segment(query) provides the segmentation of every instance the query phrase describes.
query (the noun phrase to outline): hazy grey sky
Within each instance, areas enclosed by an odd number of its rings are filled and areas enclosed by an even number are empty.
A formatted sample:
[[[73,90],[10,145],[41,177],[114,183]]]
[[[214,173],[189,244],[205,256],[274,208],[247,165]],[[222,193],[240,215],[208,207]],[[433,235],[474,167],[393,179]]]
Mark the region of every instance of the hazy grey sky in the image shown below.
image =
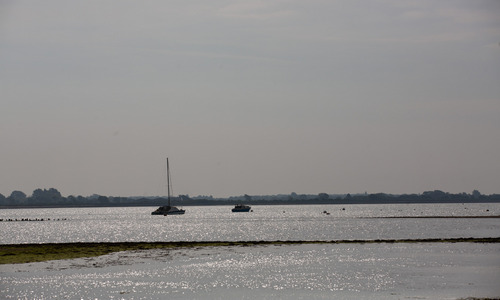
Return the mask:
[[[326,1],[322,0],[236,1],[101,1],[0,1],[0,193],[8,196],[15,189],[30,195],[35,188],[56,188],[65,196],[95,194],[117,196],[165,194],[165,158],[169,156],[175,194],[226,196],[289,193],[356,193],[360,192],[415,193],[437,189],[452,193],[471,192],[476,189],[485,194],[500,193],[500,1]]]

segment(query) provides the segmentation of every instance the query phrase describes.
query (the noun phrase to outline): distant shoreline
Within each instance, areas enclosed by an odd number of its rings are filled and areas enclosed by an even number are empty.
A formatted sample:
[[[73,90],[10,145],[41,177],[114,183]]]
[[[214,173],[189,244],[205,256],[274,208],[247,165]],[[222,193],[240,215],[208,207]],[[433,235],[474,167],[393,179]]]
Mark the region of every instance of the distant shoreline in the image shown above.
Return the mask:
[[[398,194],[376,193],[370,194],[366,193],[360,194],[329,194],[325,193],[311,194],[299,194],[295,193],[268,195],[251,195],[247,194],[225,198],[215,198],[211,196],[201,196],[191,197],[187,195],[179,195],[171,198],[172,203],[176,206],[204,206],[245,204],[246,205],[325,205],[374,204],[396,204],[457,203],[500,203],[500,194],[483,195],[479,191],[475,190],[470,194],[465,193],[453,194],[437,190],[414,194]],[[164,196],[104,196],[95,194],[87,197],[70,195],[64,198],[56,188],[47,189],[36,189],[30,197],[21,191],[14,191],[7,198],[0,194],[0,208],[32,208],[93,207],[128,207],[165,206],[170,200]]]
[[[422,200],[412,201],[396,199],[392,201],[382,200],[384,201],[359,199],[345,200],[336,200],[331,199],[327,200],[314,200],[292,201],[287,202],[283,201],[262,200],[262,201],[257,200],[244,202],[248,205],[347,205],[370,204],[477,204],[500,203],[500,200],[475,200],[457,201],[459,200],[439,201],[432,200],[424,201]],[[155,203],[157,204],[148,203],[146,204],[104,204],[100,205],[96,204],[82,205],[22,205],[0,206],[0,209],[15,209],[38,208],[87,208],[110,207],[155,207],[163,204]],[[185,203],[180,202],[176,206],[233,206],[239,201],[221,201],[213,200],[211,204],[205,201]]]

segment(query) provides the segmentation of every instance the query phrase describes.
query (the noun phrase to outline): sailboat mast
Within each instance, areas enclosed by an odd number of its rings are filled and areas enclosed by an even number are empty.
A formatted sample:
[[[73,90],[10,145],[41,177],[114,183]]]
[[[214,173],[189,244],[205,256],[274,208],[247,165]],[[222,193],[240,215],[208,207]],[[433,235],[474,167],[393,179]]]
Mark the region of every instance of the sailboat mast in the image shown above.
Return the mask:
[[[169,166],[169,162],[167,157],[167,183],[168,199],[168,206],[171,206],[171,202],[170,189],[170,181]]]

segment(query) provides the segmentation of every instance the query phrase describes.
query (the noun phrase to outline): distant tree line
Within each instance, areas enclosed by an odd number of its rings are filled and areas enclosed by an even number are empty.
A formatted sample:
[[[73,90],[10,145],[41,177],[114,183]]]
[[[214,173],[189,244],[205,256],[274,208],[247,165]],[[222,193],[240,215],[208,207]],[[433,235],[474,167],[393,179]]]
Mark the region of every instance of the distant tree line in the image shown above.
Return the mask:
[[[239,203],[258,205],[265,205],[278,204],[282,205],[293,204],[359,204],[392,203],[445,203],[500,202],[500,194],[484,195],[475,189],[472,193],[451,194],[438,190],[424,192],[420,194],[408,194],[396,195],[383,193],[332,195],[325,193],[320,193],[316,195],[308,194],[298,194],[294,193],[288,194],[255,196],[245,195],[226,198],[215,198],[211,196],[199,196],[191,198],[187,195],[180,195],[172,199],[176,205],[231,205]],[[99,206],[158,206],[167,204],[167,197],[120,197],[104,196],[95,194],[87,197],[70,195],[64,198],[57,189],[50,188],[48,189],[35,189],[30,197],[21,191],[13,191],[7,198],[0,193],[0,206],[5,208],[14,207],[79,207],[86,206],[90,207]]]
[[[153,199],[150,198],[146,199],[144,197],[144,203],[140,202],[139,199],[131,197],[111,197],[94,194],[94,195],[85,197],[83,196],[75,196],[71,195],[67,197],[63,197],[59,191],[54,188],[48,189],[36,189],[31,196],[27,196],[23,191],[13,191],[10,196],[6,197],[0,193],[0,207],[65,207],[88,206],[125,206],[156,205],[159,203],[164,203],[164,199],[160,197]]]

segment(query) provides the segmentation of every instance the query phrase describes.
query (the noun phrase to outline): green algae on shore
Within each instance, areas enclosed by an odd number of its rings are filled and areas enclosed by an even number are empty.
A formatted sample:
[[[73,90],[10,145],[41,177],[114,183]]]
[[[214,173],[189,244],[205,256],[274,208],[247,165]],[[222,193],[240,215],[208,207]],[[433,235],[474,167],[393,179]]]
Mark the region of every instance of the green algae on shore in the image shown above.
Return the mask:
[[[500,243],[500,237],[496,238],[462,238],[440,239],[397,239],[375,240],[348,240],[326,241],[247,241],[227,242],[223,241],[189,242],[123,242],[89,243],[55,243],[33,244],[0,244],[0,264],[11,264],[37,262],[66,259],[70,259],[86,257],[95,257],[115,252],[124,251],[176,248],[211,247],[220,246],[248,246],[271,245],[312,244],[356,244],[379,243],[456,243],[460,242],[473,243]]]

